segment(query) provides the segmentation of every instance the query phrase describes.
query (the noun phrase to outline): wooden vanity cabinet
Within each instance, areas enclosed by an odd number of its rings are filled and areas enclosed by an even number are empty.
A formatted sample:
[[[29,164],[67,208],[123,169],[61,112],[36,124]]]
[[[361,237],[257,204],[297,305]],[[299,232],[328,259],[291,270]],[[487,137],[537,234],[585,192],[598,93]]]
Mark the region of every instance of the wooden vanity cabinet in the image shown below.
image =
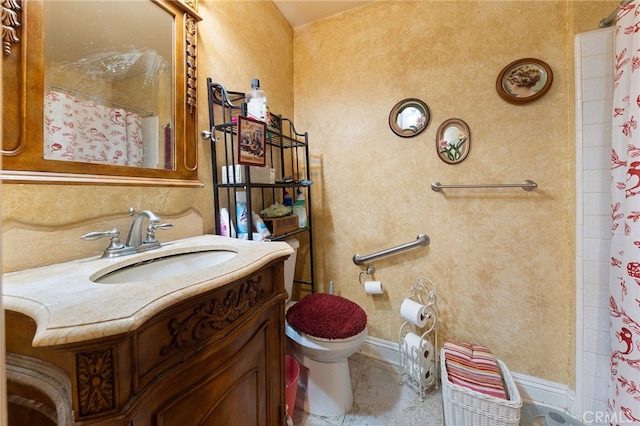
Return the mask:
[[[162,426],[229,425],[283,425],[285,416],[284,352],[285,348],[284,323],[284,259],[279,259],[256,273],[181,302],[156,314],[130,334],[57,347],[32,347],[30,343],[35,331],[35,321],[23,315],[7,310],[7,352],[30,362],[41,371],[61,371],[66,380],[73,412],[73,425],[155,425]],[[31,390],[17,384],[8,387],[24,395],[9,395],[13,401],[30,400],[41,391],[36,386]],[[35,402],[45,406],[64,399],[64,393]],[[52,381],[64,381],[59,373]],[[9,426],[21,424],[11,422],[11,411]]]

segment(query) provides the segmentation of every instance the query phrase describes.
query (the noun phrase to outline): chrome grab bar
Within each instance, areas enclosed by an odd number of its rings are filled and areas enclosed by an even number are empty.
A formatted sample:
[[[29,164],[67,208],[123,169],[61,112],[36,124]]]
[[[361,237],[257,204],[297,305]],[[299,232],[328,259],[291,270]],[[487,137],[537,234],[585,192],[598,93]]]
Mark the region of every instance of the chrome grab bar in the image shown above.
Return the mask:
[[[355,254],[353,257],[353,262],[357,265],[361,265],[369,261],[372,261],[385,256],[416,247],[420,246],[424,246],[429,245],[430,241],[429,237],[425,234],[419,234],[416,240],[405,244],[387,249],[374,253],[367,255],[361,256],[363,255]]]
[[[431,184],[431,190],[438,192],[443,189],[452,188],[502,188],[516,187],[521,188],[526,191],[532,191],[538,187],[537,183],[531,180],[526,180],[519,184],[476,184],[444,185],[439,182],[435,182]]]

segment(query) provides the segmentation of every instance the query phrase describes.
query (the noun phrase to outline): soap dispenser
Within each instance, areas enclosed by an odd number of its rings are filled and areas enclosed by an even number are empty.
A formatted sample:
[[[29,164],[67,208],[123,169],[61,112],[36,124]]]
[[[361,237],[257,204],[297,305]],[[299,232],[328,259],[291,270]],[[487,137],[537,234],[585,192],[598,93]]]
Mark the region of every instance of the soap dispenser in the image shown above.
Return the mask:
[[[303,228],[307,227],[307,222],[306,203],[304,195],[300,189],[297,189],[296,199],[293,205],[293,214],[297,215],[299,223],[299,228]]]

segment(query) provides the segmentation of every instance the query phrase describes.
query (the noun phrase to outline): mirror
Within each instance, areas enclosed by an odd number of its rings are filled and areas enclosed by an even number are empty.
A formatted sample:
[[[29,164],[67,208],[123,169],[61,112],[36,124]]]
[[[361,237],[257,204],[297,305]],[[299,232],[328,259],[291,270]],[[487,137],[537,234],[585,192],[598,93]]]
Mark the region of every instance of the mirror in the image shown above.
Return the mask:
[[[470,150],[471,139],[468,125],[462,120],[455,118],[451,118],[441,124],[437,131],[436,138],[436,150],[441,160],[449,164],[456,164],[462,162],[467,156]]]
[[[200,186],[197,181],[196,78],[196,22],[200,20],[195,13],[197,0],[180,1],[160,0],[100,0],[85,2],[59,0],[42,2],[34,1],[24,2],[13,11],[15,22],[13,43],[5,46],[3,90],[3,181],[61,182],[92,182],[126,184]]]
[[[49,160],[72,161],[152,168],[172,169],[173,135],[174,124],[172,82],[175,78],[173,66],[172,17],[157,4],[145,1],[128,2],[124,8],[121,1],[104,1],[97,2],[55,1],[45,3],[44,60],[45,77],[44,114],[44,158]],[[118,31],[113,30],[113,22],[118,22]]]
[[[396,135],[406,138],[416,136],[426,129],[429,123],[430,115],[427,105],[421,100],[413,98],[409,98],[401,101],[392,108],[389,117],[389,125],[391,129]]]

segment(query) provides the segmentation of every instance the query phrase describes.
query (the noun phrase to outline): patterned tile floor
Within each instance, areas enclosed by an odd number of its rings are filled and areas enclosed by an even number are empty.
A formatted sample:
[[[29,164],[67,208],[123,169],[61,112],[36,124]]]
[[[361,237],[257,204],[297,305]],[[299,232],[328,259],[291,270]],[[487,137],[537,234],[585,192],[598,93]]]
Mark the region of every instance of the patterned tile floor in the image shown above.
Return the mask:
[[[352,410],[345,415],[333,417],[322,417],[311,415],[296,407],[293,420],[294,426],[347,426],[351,425],[366,426],[385,426],[389,425],[416,426],[444,426],[441,388],[429,392],[423,401],[410,387],[401,385],[399,367],[357,354],[349,358],[352,386],[354,393],[354,402]],[[559,412],[542,407],[525,405],[522,410],[520,426],[573,426],[582,424]],[[455,425],[459,426],[475,426],[473,425]],[[298,397],[302,396],[299,390]]]

